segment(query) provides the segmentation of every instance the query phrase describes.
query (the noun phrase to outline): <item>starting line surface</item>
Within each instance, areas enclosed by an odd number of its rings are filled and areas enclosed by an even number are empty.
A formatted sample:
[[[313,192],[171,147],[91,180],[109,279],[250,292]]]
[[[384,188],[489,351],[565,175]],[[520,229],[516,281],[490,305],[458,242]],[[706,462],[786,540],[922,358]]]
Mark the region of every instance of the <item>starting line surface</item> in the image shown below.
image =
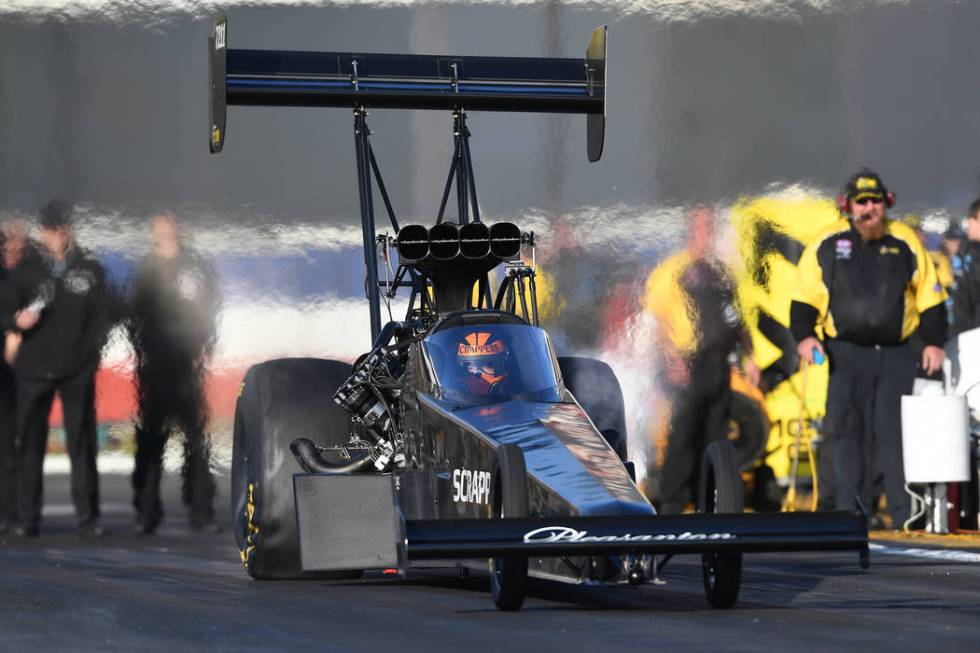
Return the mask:
[[[942,549],[930,549],[911,547],[903,547],[873,543],[869,543],[869,551],[892,555],[896,555],[953,562],[980,563],[980,553],[960,550]]]

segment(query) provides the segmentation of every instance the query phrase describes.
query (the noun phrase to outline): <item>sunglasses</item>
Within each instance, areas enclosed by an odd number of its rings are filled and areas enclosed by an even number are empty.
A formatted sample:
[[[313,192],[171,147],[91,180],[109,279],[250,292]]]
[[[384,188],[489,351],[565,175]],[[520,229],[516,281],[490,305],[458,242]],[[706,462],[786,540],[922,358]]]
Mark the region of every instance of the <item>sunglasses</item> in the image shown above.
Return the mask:
[[[862,205],[862,206],[867,205],[871,203],[876,204],[880,204],[884,203],[884,198],[873,198],[869,197],[858,200],[853,200],[853,204]]]

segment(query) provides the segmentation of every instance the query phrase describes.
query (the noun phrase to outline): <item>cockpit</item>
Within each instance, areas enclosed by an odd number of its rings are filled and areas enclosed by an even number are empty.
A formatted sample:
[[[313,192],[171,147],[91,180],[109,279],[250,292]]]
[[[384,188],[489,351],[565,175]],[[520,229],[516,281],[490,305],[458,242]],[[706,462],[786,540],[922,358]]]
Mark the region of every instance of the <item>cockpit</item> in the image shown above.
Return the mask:
[[[447,328],[436,331],[424,340],[423,347],[435,377],[436,393],[441,399],[463,406],[482,405],[517,399],[528,401],[559,402],[561,394],[558,367],[550,341],[545,331],[532,326],[513,324],[474,324]]]

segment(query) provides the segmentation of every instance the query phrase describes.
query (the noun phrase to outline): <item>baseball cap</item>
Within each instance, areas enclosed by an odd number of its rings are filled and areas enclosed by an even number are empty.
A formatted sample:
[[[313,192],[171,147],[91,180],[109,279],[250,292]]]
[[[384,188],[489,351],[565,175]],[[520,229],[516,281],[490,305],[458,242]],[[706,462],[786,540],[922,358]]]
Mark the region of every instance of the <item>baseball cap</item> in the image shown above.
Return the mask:
[[[848,200],[860,201],[867,198],[884,200],[888,191],[879,175],[871,170],[864,169],[851,177],[848,181],[845,187],[845,194]]]
[[[39,220],[40,227],[44,229],[55,229],[64,226],[70,226],[72,221],[72,206],[62,201],[54,200],[45,205],[40,211]]]
[[[957,222],[951,222],[948,227],[942,235],[942,238],[949,240],[960,240],[965,239],[966,235],[962,227]]]

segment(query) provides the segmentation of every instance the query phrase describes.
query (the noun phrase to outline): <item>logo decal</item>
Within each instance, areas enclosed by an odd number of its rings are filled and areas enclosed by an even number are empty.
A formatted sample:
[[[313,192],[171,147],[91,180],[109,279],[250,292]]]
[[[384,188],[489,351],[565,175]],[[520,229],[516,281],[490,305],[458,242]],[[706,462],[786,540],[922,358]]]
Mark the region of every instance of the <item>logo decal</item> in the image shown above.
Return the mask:
[[[689,531],[683,533],[643,534],[636,535],[630,534],[589,536],[587,531],[580,531],[566,526],[546,526],[529,532],[524,535],[523,542],[529,544],[571,542],[608,542],[619,543],[677,541],[735,540],[737,535],[730,533],[693,533]]]
[[[77,295],[86,295],[95,284],[95,278],[94,274],[87,270],[73,270],[64,277],[64,286],[70,292]]]
[[[878,188],[878,183],[876,179],[867,177],[859,177],[855,183],[856,189],[861,190],[873,190]]]
[[[492,342],[488,342],[492,334],[485,332],[476,332],[465,336],[466,343],[460,343],[458,347],[458,355],[463,356],[486,355],[499,353],[503,351],[503,344],[499,339]]]
[[[848,239],[840,239],[836,241],[836,258],[846,260],[850,258],[852,253],[853,243]]]
[[[740,318],[736,307],[729,303],[725,303],[723,307],[722,316],[725,323],[730,327],[736,327],[740,322]]]
[[[491,473],[484,471],[474,471],[466,469],[454,469],[452,477],[453,485],[453,492],[452,501],[460,503],[466,503],[489,504]]]
[[[182,298],[188,301],[194,301],[201,292],[203,285],[203,280],[200,275],[192,271],[184,270],[178,276],[176,282],[178,292]]]
[[[215,50],[226,48],[226,34],[227,24],[223,22],[215,25]]]

